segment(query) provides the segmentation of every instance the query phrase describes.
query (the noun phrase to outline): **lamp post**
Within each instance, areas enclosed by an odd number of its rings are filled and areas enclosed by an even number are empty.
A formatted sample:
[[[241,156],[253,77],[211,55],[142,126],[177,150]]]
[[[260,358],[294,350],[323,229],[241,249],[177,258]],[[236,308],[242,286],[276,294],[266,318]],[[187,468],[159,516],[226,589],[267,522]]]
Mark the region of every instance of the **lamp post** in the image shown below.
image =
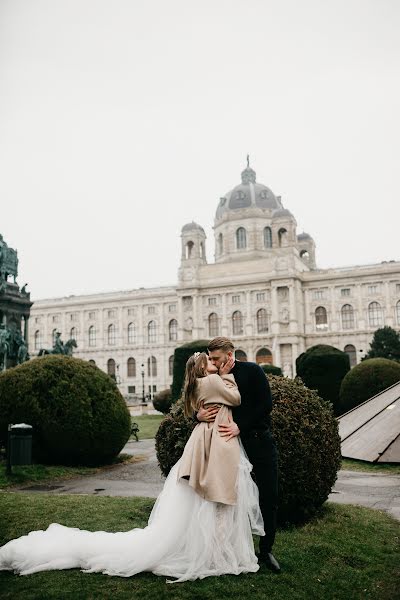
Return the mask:
[[[142,385],[142,402],[144,405],[145,401],[145,393],[144,376],[144,363],[142,363],[141,367]]]

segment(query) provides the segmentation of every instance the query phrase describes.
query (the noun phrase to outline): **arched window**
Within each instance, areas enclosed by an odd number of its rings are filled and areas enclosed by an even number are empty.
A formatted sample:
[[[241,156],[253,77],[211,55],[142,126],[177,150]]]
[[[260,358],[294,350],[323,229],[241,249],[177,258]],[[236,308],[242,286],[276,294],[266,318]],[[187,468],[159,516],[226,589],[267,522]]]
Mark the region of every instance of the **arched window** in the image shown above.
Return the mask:
[[[116,365],[115,360],[111,358],[107,362],[107,371],[108,375],[114,378],[115,378],[116,374]]]
[[[209,337],[214,338],[212,337],[217,337],[219,334],[219,328],[218,317],[216,313],[211,313],[208,318]]]
[[[349,344],[344,347],[344,352],[349,356],[350,362],[350,368],[354,367],[357,363],[356,350],[355,346],[351,344]]]
[[[321,306],[320,306],[316,308],[315,312],[315,316],[316,328],[320,330],[322,330],[327,329],[328,325],[327,316],[327,312],[325,308]]]
[[[243,317],[241,312],[239,311],[235,311],[232,316],[232,329],[233,335],[242,335],[243,333]]]
[[[238,348],[235,352],[235,359],[240,362],[247,362],[247,355],[243,350],[239,349]]]
[[[108,345],[115,345],[116,343],[116,330],[115,325],[111,324],[108,326],[107,335]]]
[[[57,329],[53,329],[52,334],[52,345],[54,346],[56,339],[56,337]]]
[[[264,247],[267,248],[272,248],[272,232],[270,227],[265,227],[263,231]]]
[[[74,339],[76,342],[77,338],[77,331],[76,327],[72,327],[70,331],[70,339]]]
[[[400,325],[400,300],[399,300],[396,305],[396,316],[397,324]]]
[[[148,324],[147,328],[148,332],[148,343],[153,343],[157,341],[157,331],[156,322],[152,320]]]
[[[287,235],[288,233],[286,229],[285,228],[281,228],[278,232],[278,234],[279,246],[282,247],[287,245]]]
[[[300,251],[300,257],[304,260],[309,260],[310,256],[308,251],[304,249]]]
[[[221,232],[218,236],[217,241],[217,252],[220,257],[223,253],[223,235]]]
[[[354,311],[353,307],[349,304],[345,304],[342,308],[341,310],[342,322],[342,328],[345,329],[353,329],[354,327]]]
[[[269,363],[267,364],[272,364],[272,355],[271,351],[267,348],[263,348],[259,349],[256,354],[256,360],[257,364],[264,364]]]
[[[131,322],[131,323],[128,324],[128,331],[127,329],[128,337],[128,343],[135,343],[136,341],[136,329],[135,324]]]
[[[130,377],[136,377],[136,362],[134,358],[133,357],[129,357],[127,361],[127,376]]]
[[[186,245],[186,259],[189,259],[193,257],[193,252],[194,244],[192,241],[188,241]]]
[[[377,302],[371,302],[368,307],[368,311],[369,323],[370,326],[378,326],[382,325],[383,321],[382,309],[379,303]]]
[[[96,366],[96,362],[92,359],[91,359],[87,362],[93,366]]]
[[[88,338],[89,346],[92,347],[96,346],[96,330],[94,326],[90,326],[88,332]]]
[[[37,330],[34,335],[34,348],[35,350],[39,350],[41,345],[41,337],[40,332],[41,331]]]
[[[168,361],[168,370],[169,376],[172,376],[173,374],[174,356],[175,355],[170,355]]]
[[[169,341],[176,341],[178,337],[178,324],[176,319],[172,319],[169,323]]]
[[[246,232],[245,228],[241,227],[237,229],[236,234],[236,248],[238,249],[242,249],[246,248],[247,244],[246,237]]]
[[[147,363],[147,374],[149,377],[153,377],[157,376],[157,362],[155,357],[153,356],[152,356],[148,358]]]
[[[268,324],[267,313],[266,309],[262,308],[257,311],[256,317],[257,323],[257,332],[260,333],[264,333],[268,332]]]

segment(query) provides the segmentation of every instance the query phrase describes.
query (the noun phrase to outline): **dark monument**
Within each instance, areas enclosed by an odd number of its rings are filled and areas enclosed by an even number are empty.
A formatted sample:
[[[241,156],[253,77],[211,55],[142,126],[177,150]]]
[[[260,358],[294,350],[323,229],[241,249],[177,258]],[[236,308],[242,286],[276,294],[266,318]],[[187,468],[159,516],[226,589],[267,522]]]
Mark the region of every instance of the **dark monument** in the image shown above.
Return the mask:
[[[65,343],[61,340],[61,333],[57,331],[54,339],[53,348],[49,349],[41,348],[39,351],[38,356],[41,356],[51,354],[63,354],[68,356],[72,356],[73,348],[77,348],[77,344],[75,339],[71,338]]]
[[[26,291],[27,283],[20,289],[16,281],[18,273],[18,262],[17,251],[8,246],[0,233],[0,369],[3,370],[24,362],[29,359],[28,348],[28,323],[30,312],[30,308],[33,304],[30,300],[30,293]]]

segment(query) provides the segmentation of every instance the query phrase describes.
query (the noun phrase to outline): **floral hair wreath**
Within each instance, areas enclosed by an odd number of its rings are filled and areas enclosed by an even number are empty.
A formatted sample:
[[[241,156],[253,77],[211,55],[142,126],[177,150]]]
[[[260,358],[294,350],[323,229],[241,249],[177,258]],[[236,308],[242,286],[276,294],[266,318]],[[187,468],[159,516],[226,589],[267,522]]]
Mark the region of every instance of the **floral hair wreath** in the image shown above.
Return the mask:
[[[199,352],[195,352],[193,355],[194,359],[196,360],[201,353]]]

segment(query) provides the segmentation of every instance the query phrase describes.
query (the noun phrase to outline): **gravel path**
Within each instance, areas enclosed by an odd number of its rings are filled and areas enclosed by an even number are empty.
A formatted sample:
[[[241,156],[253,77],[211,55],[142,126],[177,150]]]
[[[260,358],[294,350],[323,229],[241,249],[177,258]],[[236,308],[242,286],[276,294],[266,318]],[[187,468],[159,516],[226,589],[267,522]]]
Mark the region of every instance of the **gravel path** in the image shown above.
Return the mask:
[[[160,473],[155,452],[153,439],[136,442],[129,442],[122,451],[137,457],[135,462],[118,465],[102,470],[97,474],[47,484],[31,485],[12,489],[23,492],[41,492],[61,494],[93,494],[105,496],[123,496],[127,497],[142,496],[156,498],[163,487],[164,480]],[[334,489],[328,499],[333,502],[360,505],[386,511],[400,521],[400,475],[373,474],[351,471],[340,471]]]

